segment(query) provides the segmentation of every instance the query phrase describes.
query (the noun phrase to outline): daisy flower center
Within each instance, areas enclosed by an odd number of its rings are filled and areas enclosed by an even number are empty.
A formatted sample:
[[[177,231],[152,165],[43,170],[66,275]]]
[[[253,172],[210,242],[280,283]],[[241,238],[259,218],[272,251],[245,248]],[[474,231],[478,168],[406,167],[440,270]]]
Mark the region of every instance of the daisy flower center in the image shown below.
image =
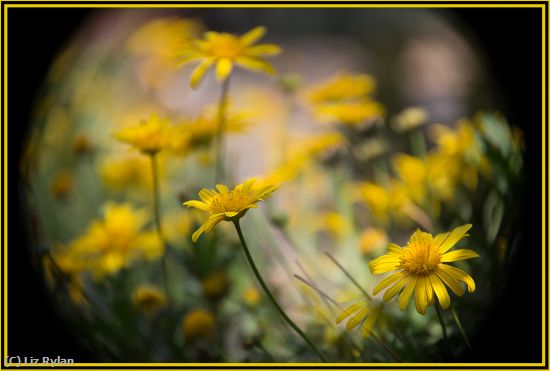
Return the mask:
[[[441,255],[438,247],[434,245],[433,241],[426,239],[420,239],[413,241],[411,240],[400,257],[400,266],[408,273],[417,276],[426,276],[437,270],[441,259]]]
[[[244,208],[250,204],[250,200],[251,196],[249,193],[245,193],[240,190],[233,190],[224,194],[220,194],[215,197],[211,202],[210,206],[213,213],[236,212],[240,212]]]
[[[231,35],[220,35],[210,42],[208,46],[208,52],[213,56],[219,58],[226,58],[233,59],[237,57],[243,53],[243,46],[238,39]]]

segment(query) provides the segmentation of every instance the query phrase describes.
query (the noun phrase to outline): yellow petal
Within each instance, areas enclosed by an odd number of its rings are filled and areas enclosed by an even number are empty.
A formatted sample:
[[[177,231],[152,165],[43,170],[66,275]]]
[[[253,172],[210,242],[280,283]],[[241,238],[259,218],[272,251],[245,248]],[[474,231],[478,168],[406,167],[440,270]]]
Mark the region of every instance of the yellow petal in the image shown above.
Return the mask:
[[[199,197],[202,198],[200,199],[206,203],[210,203],[211,200],[219,194],[213,190],[208,189],[204,188],[206,189],[201,189],[201,191],[199,191]]]
[[[427,279],[424,277],[418,277],[417,280],[416,287],[414,291],[415,297],[415,303],[417,312],[423,315],[425,314],[425,310],[427,305],[427,299],[425,287],[426,283],[425,280]]]
[[[403,251],[402,247],[394,243],[390,243],[387,247],[388,253],[391,254],[395,254],[400,255]]]
[[[369,262],[369,267],[372,273],[375,274],[383,273],[394,270],[398,267],[399,263],[399,257],[395,255],[386,254]]]
[[[361,333],[365,338],[369,337],[376,321],[381,310],[381,306],[371,311],[371,312],[363,324],[361,328]]]
[[[197,242],[198,238],[201,236],[204,231],[204,225],[203,223],[192,235],[192,240],[194,243]]]
[[[389,301],[402,290],[403,287],[410,281],[410,277],[408,276],[404,276],[403,278],[385,292],[383,298],[384,302],[388,302]]]
[[[367,315],[371,309],[367,306],[363,306],[365,307],[363,308],[358,312],[348,321],[346,325],[346,329],[349,331],[353,330],[356,327],[362,322]]]
[[[415,289],[417,281],[417,277],[412,277],[411,279],[405,288],[402,292],[399,298],[399,302],[400,310],[403,310],[402,311],[406,308]]]
[[[209,207],[206,203],[196,200],[191,200],[183,203],[183,205],[187,206],[188,207],[193,207],[201,210],[208,211],[209,211]]]
[[[462,260],[479,257],[479,253],[478,255],[475,251],[468,249],[460,249],[452,251],[446,253],[442,255],[441,260],[441,262],[451,262],[455,261]]]
[[[233,66],[233,64],[231,60],[227,58],[222,58],[217,62],[216,67],[216,76],[218,80],[223,81],[229,76],[232,70]]]
[[[437,297],[440,304],[441,304],[442,308],[447,309],[450,305],[450,298],[446,289],[444,285],[440,279],[437,275],[432,274],[429,277],[431,283],[431,287],[432,287]]]
[[[401,272],[397,272],[388,277],[384,279],[375,287],[373,291],[373,295],[375,296],[381,291],[399,280],[405,276],[405,273]]]
[[[449,287],[457,296],[462,296],[464,293],[464,289],[458,280],[457,280],[453,277],[447,273],[440,269],[437,272],[437,276],[441,279],[443,283]]]
[[[238,213],[239,212],[234,212],[234,211],[232,212],[226,212],[224,213],[226,217],[227,216],[229,218],[231,218],[237,215]]]
[[[240,43],[246,46],[252,45],[255,42],[265,35],[266,31],[267,31],[265,27],[261,26],[258,26],[248,32],[240,37]]]
[[[449,265],[444,264],[440,264],[439,268],[453,277],[458,280],[460,280],[466,283],[468,291],[471,292],[475,291],[476,286],[474,281],[472,277],[465,272],[459,269]]]
[[[460,226],[456,228],[450,232],[438,235],[435,237],[434,242],[439,248],[442,255],[451,248],[461,239],[465,236],[467,231],[472,227],[472,224],[465,224],[467,225]]]
[[[345,309],[338,315],[336,319],[336,323],[338,324],[351,315],[359,310],[364,306],[367,304],[363,301],[361,301],[350,306]]]
[[[229,191],[228,187],[222,184],[217,184],[216,187],[218,191],[222,194],[227,194]]]
[[[242,56],[235,59],[235,62],[241,66],[248,69],[261,72],[272,75],[275,74],[275,70],[273,66],[267,62],[264,61],[258,58]]]
[[[210,66],[213,64],[214,60],[213,58],[208,58],[204,60],[203,60],[194,70],[191,76],[190,81],[190,82],[192,89],[196,89],[199,85],[204,75]]]
[[[278,46],[273,44],[260,44],[262,45],[257,45],[246,49],[246,53],[249,55],[255,56],[272,55],[276,55],[280,53],[282,49]]]

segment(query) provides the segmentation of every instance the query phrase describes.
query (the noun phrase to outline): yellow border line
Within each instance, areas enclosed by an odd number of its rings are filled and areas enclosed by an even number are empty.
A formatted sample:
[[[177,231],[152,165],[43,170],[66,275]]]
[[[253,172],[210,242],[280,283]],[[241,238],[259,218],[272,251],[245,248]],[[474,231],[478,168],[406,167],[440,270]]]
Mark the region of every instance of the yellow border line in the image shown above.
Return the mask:
[[[443,4],[346,4],[269,4],[249,3],[235,4],[237,3],[223,4],[201,4],[199,3],[187,4],[99,4],[61,4],[5,4],[9,8],[452,8],[545,8],[545,4],[500,4],[501,6],[489,3],[479,4],[459,4],[455,3]]]
[[[7,36],[8,32],[7,23],[8,25],[8,8],[4,9],[4,41],[4,53],[3,88],[4,98],[3,102],[4,106],[4,141],[3,145],[4,153],[4,214],[4,221],[3,225],[4,231],[4,252],[3,257],[4,261],[3,268],[3,272],[4,286],[3,284],[4,294],[3,298],[4,304],[4,312],[3,325],[4,337],[3,356],[8,354],[8,308],[7,304],[8,296],[8,287],[7,283],[8,279],[8,265],[7,267],[8,253],[7,249],[8,243],[8,185],[7,181],[8,175],[7,169],[8,169],[8,149],[7,137],[8,133],[7,124],[7,115],[8,109],[7,104],[8,98],[7,94],[8,76],[7,44],[8,40]]]
[[[482,4],[447,3],[441,4],[319,4],[260,4],[256,2],[244,0],[241,4],[202,4],[198,3],[190,4],[92,4],[63,4],[64,0],[57,4],[6,4],[4,11],[4,115],[4,233],[4,314],[3,323],[4,338],[3,357],[8,355],[7,287],[7,266],[8,217],[7,213],[8,197],[7,172],[8,165],[7,136],[8,132],[7,127],[7,82],[8,78],[7,69],[7,36],[8,8],[538,8],[542,9],[542,139],[543,151],[542,168],[543,172],[542,185],[542,207],[543,213],[542,220],[543,256],[542,273],[545,274],[546,244],[545,234],[546,220],[545,210],[546,200],[545,192],[546,188],[546,129],[545,125],[546,117],[546,98],[545,89],[547,84],[545,71],[546,61],[546,35],[545,31],[546,21],[546,3],[538,4],[493,4],[489,2]],[[545,336],[546,292],[547,282],[543,279],[542,289],[543,299],[542,340],[543,346],[541,363],[396,363],[253,363],[107,363],[76,363],[64,365],[67,367],[81,366],[79,367],[132,366],[167,367],[174,366],[197,367],[203,371],[209,366],[245,366],[249,367],[262,366],[307,366],[311,367],[337,365],[343,367],[360,367],[364,365],[385,366],[412,366],[420,368],[424,366],[467,366],[471,368],[489,366],[545,366],[546,346]],[[5,366],[16,367],[16,363],[10,363]],[[48,364],[35,364],[39,366],[52,366]]]

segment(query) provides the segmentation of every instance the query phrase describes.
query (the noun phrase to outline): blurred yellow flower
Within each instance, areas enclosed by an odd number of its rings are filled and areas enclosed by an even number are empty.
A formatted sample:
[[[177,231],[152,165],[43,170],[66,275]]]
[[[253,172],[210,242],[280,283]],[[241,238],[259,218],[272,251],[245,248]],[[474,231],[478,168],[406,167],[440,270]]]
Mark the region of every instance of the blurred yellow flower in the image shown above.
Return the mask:
[[[80,274],[85,268],[84,261],[73,254],[72,250],[64,246],[56,247],[56,248],[43,258],[43,263],[46,280],[51,288],[58,284],[63,284],[71,300],[78,305],[82,305],[87,303],[83,288],[83,280]]]
[[[185,315],[182,322],[182,330],[185,340],[189,342],[200,339],[209,341],[214,338],[216,330],[216,321],[213,315],[208,311],[204,309],[194,309]]]
[[[336,318],[337,325],[349,317],[349,319],[346,324],[346,329],[350,331],[354,330],[358,325],[362,324],[361,329],[361,334],[365,337],[369,337],[372,331],[378,317],[379,317],[381,310],[381,305],[376,305],[365,298],[345,308]]]
[[[90,269],[95,279],[100,279],[107,275],[113,274],[142,258],[152,260],[161,256],[164,252],[164,246],[155,231],[142,231],[142,229],[150,219],[148,213],[144,210],[134,208],[131,204],[125,203],[120,204],[108,202],[104,207],[104,215],[102,219],[92,221],[84,235],[73,241],[70,246],[76,256],[86,262],[86,269]]]
[[[187,154],[191,151],[203,148],[207,148],[212,143],[219,131],[219,123],[217,107],[210,106],[205,108],[201,114],[194,120],[187,122],[185,121],[180,124],[182,131],[174,141],[173,145],[174,151],[178,154]],[[224,132],[237,133],[243,133],[251,124],[250,120],[251,113],[247,111],[237,111],[226,107],[225,111],[226,113],[224,125]]]
[[[184,202],[183,205],[196,208],[210,213],[208,220],[196,231],[192,235],[193,242],[196,242],[202,233],[209,232],[215,225],[224,220],[229,221],[234,221],[239,219],[245,215],[249,208],[257,208],[257,203],[269,197],[277,189],[273,186],[268,184],[260,185],[255,184],[257,179],[252,178],[230,190],[224,185],[219,184],[216,186],[217,190],[207,189],[203,189],[198,193],[202,201],[194,200]]]
[[[327,80],[313,87],[306,93],[309,100],[315,104],[359,98],[374,92],[376,86],[374,78],[370,75],[366,74],[352,74],[348,72],[339,72],[334,76]]]
[[[392,243],[388,247],[388,253],[370,262],[369,266],[372,273],[377,274],[393,271],[397,272],[382,280],[375,288],[373,294],[376,295],[385,288],[390,287],[384,294],[383,299],[386,303],[401,292],[399,299],[399,305],[401,310],[405,309],[409,302],[413,292],[418,313],[425,314],[426,307],[435,303],[434,292],[441,306],[446,309],[450,304],[450,299],[445,284],[458,296],[464,295],[464,288],[460,285],[461,280],[466,284],[469,292],[473,292],[475,288],[475,281],[466,272],[445,263],[478,257],[477,253],[468,249],[449,250],[464,237],[472,225],[468,224],[456,228],[450,232],[439,234],[434,237],[428,233],[417,230],[404,248]]]
[[[265,27],[256,27],[247,33],[239,37],[228,33],[206,32],[203,39],[197,39],[182,48],[179,52],[181,58],[180,65],[197,60],[201,60],[201,63],[196,67],[191,76],[190,84],[193,89],[197,88],[208,69],[214,65],[216,66],[216,76],[218,80],[222,81],[226,80],[232,71],[234,64],[241,66],[248,69],[269,74],[275,74],[273,66],[259,57],[265,56],[276,55],[280,53],[279,45],[270,44],[252,45],[264,35],[266,31]]]
[[[109,156],[100,162],[98,166],[98,172],[104,185],[109,188],[116,191],[126,191],[131,188],[138,187],[143,187],[150,188],[152,185],[151,165],[149,160],[142,156],[129,157]]]
[[[207,299],[212,300],[216,300],[220,298],[227,293],[230,283],[229,278],[224,271],[218,271],[210,274],[204,278],[201,282],[201,286],[203,294]]]
[[[322,213],[317,217],[315,217],[313,222],[315,230],[320,231],[326,231],[330,233],[333,237],[338,238],[342,238],[347,235],[351,228],[348,220],[342,215],[336,212],[327,211]]]
[[[421,107],[410,107],[403,110],[394,116],[391,121],[391,126],[396,132],[401,133],[417,128],[427,123],[429,118],[429,114],[427,110]]]
[[[138,287],[133,291],[132,296],[132,302],[137,309],[144,312],[145,314],[149,315],[153,314],[161,308],[165,306],[167,301],[166,295],[164,293],[158,286],[143,285]]]
[[[326,104],[317,106],[315,110],[320,121],[327,123],[338,123],[353,126],[367,127],[373,124],[384,115],[384,109],[382,105],[372,100],[365,99],[360,101],[352,102],[343,102]]]
[[[359,237],[360,241],[359,243],[360,249],[363,254],[368,254],[380,248],[384,247],[387,243],[388,237],[384,229],[371,227],[363,231]]]
[[[86,135],[82,134],[78,134],[73,141],[73,150],[76,155],[83,155],[92,151],[93,147],[89,139]]]
[[[395,179],[391,179],[388,186],[384,186],[368,182],[361,182],[357,183],[352,186],[352,191],[358,201],[365,203],[373,217],[378,221],[382,223],[387,223],[392,216],[402,221],[406,216],[405,210],[411,202],[407,189],[403,184]]]
[[[152,114],[147,121],[142,121],[139,125],[123,129],[114,134],[115,138],[122,142],[130,145],[143,153],[150,154],[155,154],[164,149],[171,148],[178,134],[181,134],[181,129],[175,126],[171,125],[168,119],[162,119],[156,114]]]
[[[68,170],[60,170],[55,176],[51,183],[50,188],[52,195],[57,199],[65,199],[73,188],[74,180],[72,171]]]
[[[242,296],[243,299],[245,303],[251,307],[256,307],[259,303],[261,299],[261,295],[259,291],[254,287],[248,287],[243,291]]]

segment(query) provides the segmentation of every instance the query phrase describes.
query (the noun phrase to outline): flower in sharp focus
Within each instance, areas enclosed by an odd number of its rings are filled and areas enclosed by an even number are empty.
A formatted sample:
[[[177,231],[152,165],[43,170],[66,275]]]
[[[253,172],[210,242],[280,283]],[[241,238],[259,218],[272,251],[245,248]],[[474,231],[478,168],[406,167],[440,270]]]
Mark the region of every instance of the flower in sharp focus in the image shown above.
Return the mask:
[[[464,289],[460,282],[465,283],[469,292],[473,292],[475,288],[475,283],[471,276],[463,271],[448,264],[455,261],[479,257],[477,253],[468,249],[449,250],[464,237],[472,225],[468,224],[456,228],[450,232],[439,234],[434,237],[428,233],[417,230],[404,248],[392,243],[388,247],[388,253],[370,262],[369,266],[372,273],[377,274],[395,271],[395,273],[384,279],[375,287],[373,294],[376,295],[381,291],[389,287],[384,294],[383,299],[386,303],[401,292],[399,299],[400,310],[404,310],[408,304],[413,293],[417,311],[421,314],[425,314],[426,306],[434,303],[436,296],[443,309],[449,308],[450,298],[446,288],[447,285],[456,295],[460,296],[464,294]]]
[[[201,234],[210,231],[215,225],[224,220],[229,221],[234,221],[239,219],[244,216],[248,209],[257,207],[257,203],[270,196],[276,189],[273,185],[267,184],[257,185],[256,179],[252,178],[230,190],[224,185],[219,184],[216,186],[217,190],[207,189],[203,189],[198,193],[202,201],[192,200],[183,203],[183,205],[196,208],[211,213],[208,219],[192,236],[193,243],[197,241]]]
[[[150,286],[142,285],[135,289],[132,295],[132,301],[135,307],[144,312],[145,314],[150,315],[154,313],[159,309],[166,305],[167,299],[165,294],[158,287],[154,286]]]
[[[197,88],[206,72],[215,65],[216,76],[219,81],[224,81],[229,77],[235,64],[251,70],[262,72],[269,74],[275,74],[273,66],[259,57],[265,56],[276,55],[280,53],[280,47],[273,44],[268,44],[252,45],[264,35],[266,31],[265,27],[256,27],[240,37],[229,33],[206,32],[203,39],[198,39],[194,40],[179,51],[180,59],[180,65],[193,61],[200,60],[200,64],[195,68],[191,76],[190,84],[193,89]]]
[[[180,131],[177,126],[171,125],[168,119],[162,119],[156,114],[152,114],[148,120],[140,122],[139,125],[123,129],[114,134],[115,138],[122,142],[130,145],[141,152],[148,154],[154,154],[164,149],[171,148]]]

